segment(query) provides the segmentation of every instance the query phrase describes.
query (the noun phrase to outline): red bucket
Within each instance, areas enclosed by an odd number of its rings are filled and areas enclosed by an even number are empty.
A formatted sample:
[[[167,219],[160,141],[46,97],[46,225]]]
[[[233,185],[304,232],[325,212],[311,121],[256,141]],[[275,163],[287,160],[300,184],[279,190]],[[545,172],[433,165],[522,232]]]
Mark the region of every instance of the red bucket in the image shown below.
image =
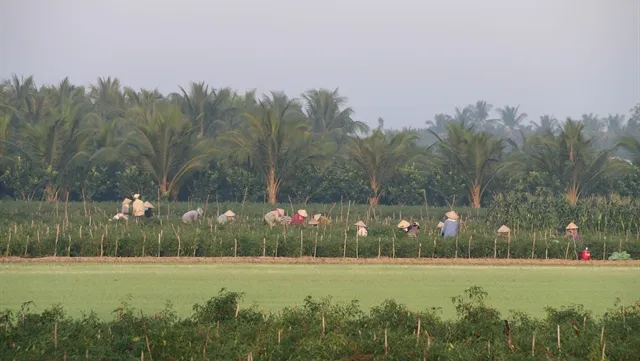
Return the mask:
[[[580,252],[580,259],[586,261],[590,260],[590,251],[587,249],[586,249]]]

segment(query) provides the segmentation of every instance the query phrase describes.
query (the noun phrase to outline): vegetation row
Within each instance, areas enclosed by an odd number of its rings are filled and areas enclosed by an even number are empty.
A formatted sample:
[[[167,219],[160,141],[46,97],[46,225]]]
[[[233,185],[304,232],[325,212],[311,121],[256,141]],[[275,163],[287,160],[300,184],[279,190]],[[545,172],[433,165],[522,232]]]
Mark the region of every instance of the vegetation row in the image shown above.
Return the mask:
[[[162,360],[397,360],[563,360],[571,361],[636,360],[640,352],[640,309],[637,302],[619,302],[598,319],[578,304],[558,309],[546,308],[546,318],[535,319],[523,313],[513,312],[505,317],[484,302],[488,294],[478,287],[473,287],[451,300],[457,312],[456,320],[442,320],[437,309],[411,310],[393,300],[387,300],[366,314],[355,301],[346,304],[332,302],[330,298],[320,299],[306,298],[300,307],[286,308],[276,314],[266,314],[254,306],[246,309],[238,306],[243,294],[222,289],[219,294],[203,304],[194,305],[192,316],[179,319],[168,304],[163,312],[147,316],[124,303],[115,309],[112,321],[101,320],[93,313],[77,319],[66,316],[62,304],[39,313],[30,312],[31,303],[25,303],[19,312],[4,311],[0,316],[0,355],[3,360]]]

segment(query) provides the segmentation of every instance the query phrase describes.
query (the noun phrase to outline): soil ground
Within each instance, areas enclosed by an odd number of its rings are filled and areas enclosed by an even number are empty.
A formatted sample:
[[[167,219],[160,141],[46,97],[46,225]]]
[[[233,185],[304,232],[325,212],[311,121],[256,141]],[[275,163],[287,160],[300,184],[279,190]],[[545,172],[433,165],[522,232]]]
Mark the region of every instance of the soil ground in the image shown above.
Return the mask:
[[[36,258],[0,257],[0,263],[213,263],[254,263],[277,264],[386,264],[405,265],[409,264],[424,265],[466,265],[507,266],[512,265],[525,266],[581,266],[640,267],[640,260],[613,261],[603,260],[595,260],[587,261],[552,259],[467,259],[463,258],[451,259],[427,258],[321,258],[306,257],[298,258],[274,257],[214,257],[210,258],[200,257],[132,257],[128,258],[104,257],[50,257]]]

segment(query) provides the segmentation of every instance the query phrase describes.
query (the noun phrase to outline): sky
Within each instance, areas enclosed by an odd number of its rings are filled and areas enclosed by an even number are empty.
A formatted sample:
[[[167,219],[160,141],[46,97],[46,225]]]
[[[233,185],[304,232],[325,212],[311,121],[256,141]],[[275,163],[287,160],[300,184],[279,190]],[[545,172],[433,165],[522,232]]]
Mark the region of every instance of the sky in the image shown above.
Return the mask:
[[[483,99],[496,107],[517,106],[533,120],[550,113],[560,119],[593,113],[605,116],[609,113],[626,113],[640,98],[640,0],[206,0],[0,0],[0,78],[34,75],[38,85],[59,83],[67,75],[73,83],[88,85],[99,77],[116,76],[123,85],[139,88],[157,88],[164,93],[174,92],[194,81],[203,81],[216,88],[228,86],[240,91],[256,89],[261,93],[279,89],[294,97],[311,88],[338,88],[355,110],[355,118],[375,126],[379,117],[385,118],[385,127],[421,127],[437,113],[454,113],[454,109]]]

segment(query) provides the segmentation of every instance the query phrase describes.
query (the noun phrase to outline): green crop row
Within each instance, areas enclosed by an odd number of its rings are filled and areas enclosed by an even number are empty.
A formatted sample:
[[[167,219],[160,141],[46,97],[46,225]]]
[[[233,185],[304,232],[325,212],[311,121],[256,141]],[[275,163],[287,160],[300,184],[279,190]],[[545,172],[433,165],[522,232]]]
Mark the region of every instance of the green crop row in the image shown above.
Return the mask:
[[[0,359],[13,361],[34,360],[330,360],[565,360],[636,360],[640,352],[640,310],[638,302],[615,306],[601,318],[594,318],[590,312],[576,305],[559,309],[547,308],[545,319],[534,319],[525,314],[515,313],[506,318],[483,302],[487,294],[477,286],[452,300],[458,316],[456,320],[443,320],[436,310],[412,311],[392,300],[387,300],[367,313],[363,312],[355,301],[350,303],[334,303],[329,298],[318,300],[307,297],[302,307],[285,309],[275,314],[265,314],[256,308],[241,309],[238,304],[243,294],[223,290],[203,305],[195,305],[193,315],[181,320],[169,307],[159,314],[145,315],[125,305],[114,310],[114,317],[111,321],[100,320],[93,313],[78,319],[67,318],[62,307],[58,306],[38,314],[30,312],[28,303],[16,314],[6,311],[0,314]]]
[[[506,195],[499,194],[495,196],[488,213],[487,218],[489,222],[496,224],[506,224],[510,226],[518,226],[524,228],[562,229],[570,222],[576,223],[581,230],[608,233],[623,233],[628,232],[633,234],[640,232],[640,200],[616,197],[610,198],[602,197],[582,199],[576,206],[571,206],[562,198],[539,197],[528,194],[510,193]]]
[[[640,242],[636,237],[623,236],[607,237],[601,234],[587,235],[579,242],[573,242],[570,238],[550,232],[534,232],[526,231],[514,232],[509,238],[497,235],[486,229],[463,228],[457,237],[444,239],[435,231],[425,231],[416,238],[408,238],[403,232],[397,232],[392,226],[376,225],[370,227],[368,237],[357,237],[353,228],[347,230],[342,226],[331,226],[326,228],[294,227],[278,227],[270,228],[257,222],[232,224],[222,226],[203,223],[188,225],[177,223],[139,222],[132,221],[127,223],[107,223],[100,225],[13,225],[0,243],[0,254],[7,256],[36,257],[54,256],[87,257],[104,256],[121,257],[166,256],[221,257],[273,256],[286,257],[313,256],[318,257],[357,257],[364,258],[385,257],[406,258],[429,257],[452,258],[498,258],[575,259],[582,248],[589,247],[594,259],[608,258],[615,251],[627,251],[634,260],[640,258]]]

